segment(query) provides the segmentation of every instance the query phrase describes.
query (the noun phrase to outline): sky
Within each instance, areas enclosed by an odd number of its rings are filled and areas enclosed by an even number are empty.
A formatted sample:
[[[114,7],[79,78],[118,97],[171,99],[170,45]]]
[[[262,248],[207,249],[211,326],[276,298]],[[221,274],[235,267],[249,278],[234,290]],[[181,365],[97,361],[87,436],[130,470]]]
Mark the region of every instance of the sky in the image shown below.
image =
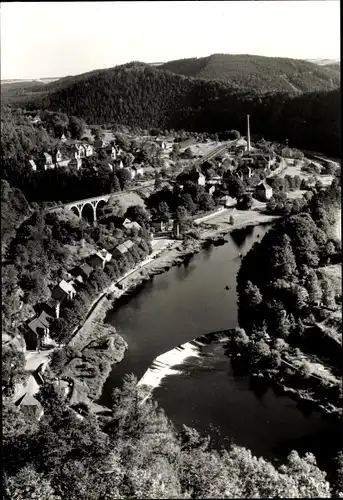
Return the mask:
[[[108,68],[131,61],[160,62],[191,57],[203,57],[216,53],[247,54],[304,59],[340,59],[340,0],[299,0],[273,1],[205,1],[133,2],[25,2],[1,3],[1,79],[25,79],[73,75],[96,69]]]

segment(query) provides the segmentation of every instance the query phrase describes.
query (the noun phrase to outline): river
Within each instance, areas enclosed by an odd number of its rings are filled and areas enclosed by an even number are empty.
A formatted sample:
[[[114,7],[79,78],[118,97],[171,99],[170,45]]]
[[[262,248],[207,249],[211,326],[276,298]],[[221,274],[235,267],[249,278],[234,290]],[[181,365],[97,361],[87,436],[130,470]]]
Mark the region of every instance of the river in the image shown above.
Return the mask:
[[[123,376],[128,373],[134,373],[139,380],[152,364],[156,357],[171,350],[162,360],[169,360],[168,369],[161,369],[162,363],[156,363],[151,372],[155,382],[154,397],[179,430],[183,423],[210,434],[217,443],[232,442],[250,448],[253,453],[271,459],[281,457],[290,450],[311,451],[323,456],[323,446],[331,450],[337,441],[336,426],[318,412],[300,410],[299,405],[287,396],[274,393],[272,389],[252,387],[248,377],[236,375],[220,344],[202,347],[199,352],[173,349],[177,346],[206,333],[237,327],[237,310],[236,277],[240,263],[239,253],[245,254],[255,241],[260,241],[272,224],[266,224],[232,231],[227,237],[228,242],[220,246],[211,245],[184,263],[171,269],[147,282],[130,296],[117,301],[107,317],[107,322],[113,324],[129,345],[122,363],[115,365],[105,385],[99,403],[110,407],[112,390],[121,384]],[[185,351],[195,355],[185,359]]]

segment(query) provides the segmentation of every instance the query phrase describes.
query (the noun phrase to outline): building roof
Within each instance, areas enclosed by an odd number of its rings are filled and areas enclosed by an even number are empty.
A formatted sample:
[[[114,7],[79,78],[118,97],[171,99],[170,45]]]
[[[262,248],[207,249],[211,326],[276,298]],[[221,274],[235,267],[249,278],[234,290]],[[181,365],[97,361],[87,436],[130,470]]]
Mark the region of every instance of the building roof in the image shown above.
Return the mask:
[[[120,252],[121,254],[125,254],[128,250],[127,246],[123,245],[125,244],[123,243],[119,245],[114,249]]]
[[[85,274],[89,276],[91,274],[92,270],[92,269],[87,263],[83,263],[83,264],[79,266],[79,270],[80,268]]]
[[[43,154],[47,160],[50,159],[52,159],[51,155],[49,153],[45,152]]]
[[[37,335],[38,335],[39,330],[43,330],[46,328],[39,319],[39,318],[35,317],[29,324],[28,322],[28,328]]]
[[[32,160],[29,160],[29,164],[34,168],[36,168],[36,164],[34,160],[30,159]]]
[[[140,224],[134,221],[129,220],[131,219],[126,218],[123,223],[122,225],[127,229],[135,229],[140,230],[141,228]]]
[[[16,401],[15,405],[19,407],[24,406],[34,406],[40,408],[38,409],[42,409],[42,407],[39,401],[31,395],[29,393],[25,393],[23,397]]]
[[[53,319],[51,315],[50,315],[45,311],[43,310],[40,314],[38,318],[41,323],[44,327],[49,328],[52,320]]]
[[[262,190],[272,189],[272,187],[265,183],[267,182],[263,181],[257,185],[257,189],[264,189]]]
[[[131,241],[133,240],[128,239],[130,240],[126,240],[123,244],[128,248],[126,249],[131,249],[134,245],[135,244]]]

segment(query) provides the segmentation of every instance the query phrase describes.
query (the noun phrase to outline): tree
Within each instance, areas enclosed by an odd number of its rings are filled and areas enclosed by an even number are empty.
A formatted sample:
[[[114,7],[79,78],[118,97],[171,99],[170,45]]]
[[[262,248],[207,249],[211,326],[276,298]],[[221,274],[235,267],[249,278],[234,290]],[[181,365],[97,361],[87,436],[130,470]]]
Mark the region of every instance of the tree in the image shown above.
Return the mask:
[[[253,199],[251,195],[252,194],[243,194],[242,196],[238,198],[236,208],[239,210],[250,210],[252,207],[253,203]]]
[[[84,133],[85,129],[85,123],[80,119],[74,116],[70,116],[69,123],[68,127],[72,138],[75,139],[80,139]]]
[[[250,281],[247,281],[245,285],[244,291],[243,293],[245,302],[250,306],[254,308],[260,305],[262,301],[262,296],[260,292],[259,288]]]
[[[322,290],[320,286],[316,272],[312,269],[310,269],[305,281],[305,286],[309,294],[309,298],[310,302],[315,303],[313,304],[319,305],[322,297]]]
[[[15,500],[29,500],[33,499],[42,500],[62,500],[62,497],[56,494],[52,486],[49,478],[45,478],[42,474],[37,472],[30,464],[21,469],[13,476],[9,476],[6,487],[8,498]]]
[[[322,301],[323,305],[329,308],[334,308],[336,304],[335,301],[335,292],[334,287],[332,281],[326,276],[324,274],[320,280],[320,284],[322,291]]]
[[[236,176],[234,176],[230,173],[224,177],[224,185],[225,185],[229,195],[234,198],[238,199],[239,198],[245,194],[245,188],[241,180]]]
[[[16,384],[25,380],[27,375],[25,371],[25,365],[26,363],[24,354],[20,351],[13,347],[3,346],[2,353],[2,386],[7,388],[11,392],[13,391]]]
[[[157,213],[158,217],[161,221],[166,223],[169,222],[171,216],[170,213],[168,204],[165,202],[161,202],[160,204],[159,202]]]
[[[207,211],[209,211],[213,209],[214,207],[214,203],[212,198],[208,193],[204,193],[200,195],[199,200],[199,206],[200,210]]]
[[[182,193],[180,197],[180,202],[179,206],[182,206],[186,209],[189,214],[193,214],[196,210],[196,206],[192,199],[191,195],[188,193]]]
[[[228,139],[231,140],[236,140],[241,138],[240,133],[236,130],[230,130],[227,135]]]
[[[129,171],[127,169],[123,168],[124,169],[119,169],[116,173],[116,175],[119,181],[121,189],[123,190],[127,188],[129,185],[131,181],[131,175]]]
[[[155,176],[154,190],[157,191],[161,189],[162,187],[162,182],[160,173],[156,171]]]
[[[129,218],[131,220],[136,222],[142,226],[143,227],[148,227],[150,218],[149,213],[140,205],[131,205],[127,210],[125,214],[125,218]]]

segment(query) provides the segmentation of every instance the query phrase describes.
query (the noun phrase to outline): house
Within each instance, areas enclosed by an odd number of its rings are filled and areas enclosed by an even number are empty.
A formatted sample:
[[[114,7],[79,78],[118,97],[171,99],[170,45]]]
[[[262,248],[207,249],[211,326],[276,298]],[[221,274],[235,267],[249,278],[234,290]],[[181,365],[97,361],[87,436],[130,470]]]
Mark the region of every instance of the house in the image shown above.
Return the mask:
[[[65,167],[69,166],[71,160],[69,159],[64,159],[66,160],[62,160],[56,164],[56,167]]]
[[[134,245],[134,243],[130,240],[126,240],[126,241],[119,245],[114,249],[111,252],[113,257],[118,257],[123,255],[127,253],[127,251],[131,249]]]
[[[143,166],[139,165],[136,165],[132,167],[132,170],[136,171],[135,172],[135,176],[138,175],[144,175],[144,170]]]
[[[38,157],[39,166],[46,170],[49,168],[54,168],[53,160],[51,155],[48,153],[44,152]]]
[[[247,165],[244,165],[239,168],[239,175],[240,175],[242,179],[247,178],[251,178],[252,173],[251,169],[252,168]]]
[[[73,282],[67,282],[63,280],[52,290],[51,297],[54,299],[60,302],[62,302],[66,297],[68,300],[72,300],[75,297],[76,291],[73,285]]]
[[[98,268],[104,268],[106,263],[110,261],[112,259],[112,255],[104,249],[98,252],[97,252],[89,257],[87,261],[88,263],[93,269]]]
[[[210,179],[207,180],[207,184],[212,185],[212,186],[221,184],[222,180],[221,176],[217,175],[215,176],[214,176]]]
[[[79,144],[72,144],[68,149],[68,153],[71,158],[76,159],[80,159],[81,157],[81,150],[83,150],[84,151]]]
[[[214,197],[216,203],[226,208],[230,208],[236,205],[236,200],[228,195],[220,194],[215,194]]]
[[[115,168],[118,169],[122,169],[124,168],[123,161],[121,160],[116,160],[114,163]]]
[[[29,159],[31,160],[28,160],[29,166],[31,167],[32,171],[37,171],[37,166],[34,160],[33,159]]]
[[[38,400],[28,393],[25,393],[20,399],[15,402],[15,405],[20,408],[21,411],[28,417],[33,419],[40,420],[44,413],[42,406]]]
[[[92,145],[85,143],[84,142],[83,147],[85,151],[85,156],[88,157],[92,156],[94,153],[94,147]]]
[[[68,162],[68,166],[73,169],[76,169],[78,171],[81,169],[82,165],[82,159],[80,158],[73,158]]]
[[[212,185],[208,184],[207,186],[206,184],[205,191],[212,196],[214,193],[216,189],[215,185]]]
[[[24,338],[26,345],[27,350],[36,350],[40,347],[44,347],[50,339],[49,335],[50,333],[50,324],[53,319],[46,311],[42,311],[40,315],[28,323],[28,328],[24,332]]]
[[[196,167],[190,171],[185,173],[183,171],[182,173],[178,175],[177,180],[182,183],[186,182],[184,181],[189,181],[194,182],[199,185],[205,186],[206,182],[206,178],[198,167]]]
[[[38,116],[40,115],[37,115],[31,119],[31,123],[34,124],[42,123],[40,122],[42,121],[41,118]]]
[[[60,139],[61,142],[64,143],[68,140],[67,139],[65,135],[66,134],[62,134],[61,138]]]
[[[170,226],[170,221],[166,222],[156,219],[151,222],[151,225],[155,233],[156,232],[164,232],[169,230]]]
[[[78,144],[77,147],[78,145],[79,153],[79,157],[81,158],[85,158],[86,156],[86,150],[84,144]]]
[[[268,185],[265,181],[263,181],[257,185],[255,191],[255,196],[262,201],[266,201],[270,199],[273,195],[273,191],[272,187]]]
[[[196,141],[196,139],[192,138],[190,138],[186,140],[179,143],[179,150],[185,149],[190,146],[194,144]]]
[[[107,154],[112,160],[116,160],[117,156],[117,153],[116,148],[112,145],[108,145],[105,150]]]
[[[106,144],[104,140],[102,139],[97,139],[94,141],[94,145],[95,149],[100,149],[104,148]]]
[[[134,242],[133,241],[129,239],[130,240],[127,240],[123,243],[129,251],[134,245]]]
[[[124,244],[120,244],[111,251],[113,257],[120,257],[124,255],[125,255],[128,250],[128,249]]]
[[[125,169],[130,175],[130,179],[132,180],[134,179],[136,175],[136,171],[132,168],[125,168]]]
[[[126,229],[132,229],[141,230],[141,225],[134,221],[132,222],[130,219],[126,218],[123,223],[122,226]]]
[[[52,155],[53,163],[57,164],[58,163],[62,161],[62,155],[60,150],[56,148],[56,149],[53,150]]]
[[[60,303],[58,300],[51,298],[44,304],[45,310],[46,308],[47,313],[53,317],[58,319],[60,314]]]
[[[87,263],[83,263],[82,265],[78,266],[72,271],[72,275],[75,276],[75,277],[77,281],[82,283],[86,281],[89,277],[93,270]]]
[[[167,149],[167,145],[165,141],[163,140],[157,140],[155,141],[156,145],[158,145],[161,149],[165,150]]]

